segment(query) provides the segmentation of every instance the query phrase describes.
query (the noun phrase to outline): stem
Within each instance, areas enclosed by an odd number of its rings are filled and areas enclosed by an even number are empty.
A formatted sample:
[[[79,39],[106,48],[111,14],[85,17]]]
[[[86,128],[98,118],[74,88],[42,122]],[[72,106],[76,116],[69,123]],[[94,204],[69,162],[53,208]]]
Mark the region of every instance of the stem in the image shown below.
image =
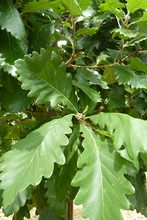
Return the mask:
[[[76,23],[74,17],[72,17],[72,23],[73,35],[73,39],[72,52],[72,56],[74,56],[76,52]]]
[[[67,214],[65,220],[73,220],[73,201],[69,201],[67,205]]]
[[[102,65],[96,65],[98,64],[92,65],[78,65],[70,64],[70,67],[77,68],[83,67],[87,68],[96,69],[102,69],[108,67],[112,67],[118,64],[121,64],[125,61],[132,56],[134,56],[138,54],[145,54],[147,53],[146,49],[145,51],[141,51],[137,50],[135,51],[134,51],[128,55],[123,58],[120,59],[113,63]]]
[[[71,64],[81,52],[76,53],[76,23],[74,17],[71,18],[72,26],[73,34],[72,49],[72,54],[70,58],[66,63],[66,64],[69,68]]]

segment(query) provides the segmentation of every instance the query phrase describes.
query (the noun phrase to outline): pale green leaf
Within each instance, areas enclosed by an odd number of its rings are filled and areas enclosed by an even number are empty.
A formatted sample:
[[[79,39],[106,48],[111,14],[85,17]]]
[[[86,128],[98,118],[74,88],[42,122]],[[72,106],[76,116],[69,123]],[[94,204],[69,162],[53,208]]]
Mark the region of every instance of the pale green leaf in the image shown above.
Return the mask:
[[[124,195],[132,193],[132,187],[130,183],[125,179],[124,175],[126,171],[125,160],[118,155],[118,154],[114,152],[107,142],[102,142],[99,137],[93,132],[91,128],[81,125],[81,131],[83,134],[84,140],[82,144],[84,149],[78,161],[78,166],[79,170],[73,180],[72,185],[80,187],[79,191],[75,199],[76,204],[83,204],[83,217],[87,217],[91,220],[104,220],[113,219],[122,220],[120,209],[124,209],[129,207],[129,203]]]
[[[11,0],[6,0],[4,1],[0,1],[0,25],[2,29],[6,29],[9,32],[15,37],[20,40],[24,39],[26,35],[26,34],[25,30],[24,25],[19,14],[17,10],[14,6]]]
[[[113,69],[114,69],[115,74],[119,84],[129,85],[133,88],[137,88],[136,89],[140,88],[147,89],[147,74],[139,74],[135,73],[135,71],[125,66],[120,65],[116,65]]]
[[[36,103],[39,104],[49,103],[50,102],[52,107],[56,107],[59,104],[67,105],[68,107],[74,111],[77,111],[76,106],[76,100],[73,89],[71,77],[66,75],[66,67],[65,63],[61,63],[60,58],[61,58],[57,53],[53,51],[51,53],[44,49],[41,49],[41,53],[39,55],[37,52],[33,52],[33,53],[32,57],[28,55],[25,56],[24,59],[16,61],[17,74],[21,77],[17,78],[22,82],[22,88],[26,90],[30,90],[29,94],[28,95],[36,98]]]
[[[132,0],[127,0],[127,4],[126,5],[127,9],[129,12],[134,13],[136,10],[141,9],[147,9],[147,1],[145,0],[134,0],[136,1]]]
[[[18,193],[23,191],[30,185],[37,185],[41,180],[43,176],[48,178],[52,175],[54,167],[54,163],[57,163],[61,165],[65,164],[65,158],[63,153],[60,147],[68,144],[68,139],[66,135],[71,133],[71,128],[72,124],[71,120],[73,115],[68,115],[60,119],[56,119],[46,123],[39,128],[30,133],[27,137],[21,140],[14,146],[12,150],[6,153],[1,160],[2,161],[0,169],[1,171],[0,178],[1,182],[0,187],[4,190],[3,195],[3,206],[6,207],[12,203],[15,199],[17,197]]]
[[[84,84],[78,83],[77,81],[73,81],[73,85],[81,89],[94,103],[100,102],[101,100],[100,92],[97,92],[97,91],[93,89],[88,86],[87,86]]]
[[[125,114],[117,113],[100,113],[100,114],[93,116],[90,117],[90,121],[91,119],[95,124],[99,124],[103,129],[106,125],[108,131],[112,137],[114,146],[116,149],[120,149],[123,145],[126,147],[128,154],[131,158],[136,158],[139,152],[147,152],[147,137],[146,133],[147,129],[147,121],[141,120],[142,119],[137,119]]]

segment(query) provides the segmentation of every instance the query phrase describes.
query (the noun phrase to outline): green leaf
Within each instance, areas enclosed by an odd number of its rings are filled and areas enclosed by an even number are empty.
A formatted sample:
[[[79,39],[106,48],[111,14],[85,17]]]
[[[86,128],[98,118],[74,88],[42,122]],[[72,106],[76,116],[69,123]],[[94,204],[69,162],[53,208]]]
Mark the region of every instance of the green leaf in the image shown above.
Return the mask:
[[[46,0],[41,0],[37,1],[35,0],[33,1],[32,1],[27,4],[25,4],[23,11],[23,13],[36,12],[38,12],[40,10],[47,10],[53,8],[57,5],[61,4],[61,0],[53,0],[55,1],[51,0],[50,1]]]
[[[54,212],[48,209],[46,209],[39,215],[39,219],[37,220],[65,220],[61,217],[60,217]]]
[[[77,0],[62,0],[64,4],[70,12],[72,16],[76,16],[74,17],[82,15],[82,11],[80,7],[80,5],[79,5]]]
[[[60,216],[64,216],[66,212],[66,200],[62,200],[62,201],[58,199],[58,194],[57,194],[55,186],[56,182],[57,180],[58,182],[58,177],[56,178],[55,179],[53,175],[51,178],[47,180],[45,184],[45,188],[47,189],[45,197],[46,197],[49,209],[54,212]],[[65,179],[64,181],[66,181]],[[59,176],[59,173],[58,174]],[[61,188],[61,185],[60,186]]]
[[[106,126],[109,133],[113,139],[113,142],[114,146],[117,150],[121,148],[123,144],[126,147],[128,154],[132,159],[137,157],[138,153],[141,152],[147,152],[147,137],[146,133],[147,129],[147,121],[141,120],[142,119],[137,119],[125,114],[117,113],[100,113],[100,114],[93,116],[89,117],[91,118],[89,119],[93,121],[93,123],[98,124],[103,128]]]
[[[22,192],[19,192],[17,196],[13,202],[13,203],[6,207],[3,211],[6,217],[7,216],[12,215],[14,213],[18,212],[19,209],[25,205],[27,197],[28,191],[26,190]]]
[[[86,84],[81,84],[74,80],[73,83],[73,85],[81,89],[94,103],[100,102],[101,100],[100,92],[97,92],[97,91],[93,89],[88,86],[84,85]]]
[[[127,4],[126,5],[127,9],[129,12],[134,13],[136,10],[141,9],[147,9],[147,1],[145,0],[135,0],[137,1],[131,0],[127,0]]]
[[[92,5],[91,4],[91,0],[83,0],[85,1],[81,0],[62,0],[62,1],[69,11],[70,11],[71,15],[76,17],[77,16],[78,16],[82,15],[82,11],[86,10],[88,6]]]
[[[76,35],[77,37],[81,35],[89,35],[90,36],[96,34],[96,33],[98,29],[97,27],[92,27],[94,28],[81,28],[77,30]]]
[[[6,29],[9,32],[15,37],[20,40],[23,40],[25,38],[26,34],[23,22],[22,21],[20,15],[17,10],[14,6],[11,0],[0,1],[0,25],[2,29]]]
[[[79,5],[82,10],[86,10],[88,6],[89,7],[92,3],[92,1],[90,0],[83,0],[85,1],[81,0],[77,0],[77,1]]]
[[[147,36],[138,36],[128,41],[124,44],[124,48],[131,46],[133,46],[137,45],[143,41],[146,41],[147,40]]]
[[[43,176],[49,178],[52,174],[54,167],[54,163],[63,164],[65,163],[65,158],[63,153],[60,147],[68,144],[68,139],[65,134],[71,134],[71,128],[72,124],[71,120],[73,115],[68,115],[60,119],[56,119],[46,123],[39,128],[30,133],[28,136],[17,143],[12,150],[6,153],[1,160],[2,161],[0,169],[2,172],[0,176],[1,183],[0,188],[4,189],[3,198],[4,199],[3,204],[5,208],[14,201],[19,192],[23,191],[30,185],[37,185],[41,180]]]
[[[91,220],[104,220],[113,219],[122,220],[120,209],[124,209],[129,207],[129,203],[125,197],[125,194],[130,194],[132,191],[132,187],[130,183],[125,179],[124,175],[126,171],[125,162],[116,152],[112,151],[112,149],[107,142],[102,142],[99,137],[93,132],[91,128],[81,125],[81,131],[83,134],[84,140],[82,144],[84,149],[78,161],[78,166],[79,170],[72,182],[72,186],[79,186],[80,188],[78,193],[75,199],[76,204],[83,204],[83,217],[87,217]]]
[[[8,34],[5,30],[1,31],[0,29],[0,43],[1,41],[0,48],[0,53],[3,58],[5,58],[5,62],[11,64],[13,64],[15,60],[20,59],[18,58],[23,58],[24,55],[26,50],[26,46],[24,42],[18,40],[9,33]]]
[[[102,77],[102,75],[98,73],[98,72],[94,70],[90,70],[86,68],[79,68],[76,74],[76,77],[79,83],[82,84],[89,85],[87,86],[94,85],[98,85],[102,87],[104,89],[108,89],[107,83],[106,83]]]
[[[129,85],[133,88],[137,88],[135,89],[142,88],[147,89],[147,75],[145,74],[137,74],[131,69],[125,66],[120,65],[116,65],[113,67],[117,80],[118,78],[118,83],[120,84]]]
[[[20,112],[24,110],[25,110],[30,107],[32,100],[27,97],[27,94],[28,92],[21,89],[19,81],[15,79],[15,78],[10,75],[6,73],[0,75],[1,79],[0,97],[0,100],[2,107],[10,111],[16,112]]]
[[[135,195],[129,196],[129,197],[131,200],[131,204],[133,204],[133,207],[132,208],[137,210],[137,212],[140,212],[147,217],[147,208],[146,210],[147,204],[147,195],[146,184],[146,180],[145,175],[142,170],[139,170],[139,172],[135,178],[132,177],[131,179],[129,178],[131,181],[130,181],[134,187],[135,189]]]
[[[147,64],[143,63],[142,60],[136,57],[135,57],[131,59],[131,61],[128,66],[129,68],[135,70],[136,71],[140,71],[146,73],[147,73]]]
[[[67,105],[69,108],[76,112],[77,111],[76,106],[76,98],[73,90],[71,77],[66,75],[66,68],[65,63],[61,63],[59,54],[58,56],[54,51],[51,53],[44,49],[41,49],[41,53],[39,55],[37,52],[33,52],[33,53],[32,57],[27,55],[25,56],[23,60],[20,60],[16,61],[17,74],[21,76],[18,78],[22,83],[22,88],[26,90],[30,90],[29,94],[28,95],[32,97],[36,97],[36,104],[41,104],[48,103],[50,102],[52,107],[56,107],[59,104]]]
[[[122,8],[125,6],[118,0],[106,0],[105,3],[100,4],[99,8],[100,8],[101,11],[110,11],[114,14],[118,16],[120,18],[122,18],[123,13]]]
[[[130,30],[122,28],[116,28],[118,29],[114,29],[113,32],[114,32],[113,36],[119,36],[124,39],[134,38],[138,36],[139,36],[139,32],[138,32],[134,30]]]
[[[125,106],[125,93],[124,88],[123,88],[120,86],[116,85],[114,86],[109,90],[108,94],[107,98],[108,96],[108,102],[107,104],[109,111],[114,111],[118,109],[121,111],[122,111],[122,110]]]

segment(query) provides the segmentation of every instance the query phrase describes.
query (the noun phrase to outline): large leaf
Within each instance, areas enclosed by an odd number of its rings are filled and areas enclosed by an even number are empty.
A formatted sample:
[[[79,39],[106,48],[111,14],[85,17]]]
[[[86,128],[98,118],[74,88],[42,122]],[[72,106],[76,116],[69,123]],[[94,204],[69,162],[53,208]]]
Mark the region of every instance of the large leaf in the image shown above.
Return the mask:
[[[129,207],[129,203],[125,197],[125,194],[130,194],[132,191],[132,187],[130,183],[126,180],[124,176],[125,170],[125,161],[117,153],[113,152],[111,147],[108,147],[108,142],[102,142],[99,137],[93,132],[91,128],[81,125],[81,131],[83,134],[84,140],[82,145],[83,145],[84,150],[79,159],[78,164],[78,168],[80,169],[74,178],[72,182],[73,186],[79,186],[80,188],[75,200],[76,204],[83,204],[83,217],[87,217],[91,220],[104,220],[113,219],[122,220],[120,209],[122,208],[124,209]]]
[[[20,15],[17,10],[14,6],[11,0],[7,0],[3,1],[0,1],[0,25],[2,29],[5,29],[18,39],[20,40],[24,39],[26,34],[25,31],[24,25],[21,19]]]
[[[147,121],[141,120],[142,119],[137,119],[125,114],[117,113],[100,113],[100,114],[93,116],[89,117],[95,124],[99,124],[102,128],[107,127],[108,131],[112,137],[114,146],[116,149],[120,149],[123,145],[126,147],[128,154],[131,158],[133,158],[137,157],[138,153],[141,152],[147,152],[147,137],[146,133],[147,129]]]
[[[117,66],[113,67],[115,74],[118,80],[119,84],[124,84],[124,85],[128,84],[129,85],[133,88],[137,88],[135,89],[142,88],[147,89],[147,74],[136,74],[134,70],[131,69],[126,66],[119,65],[115,65]]]
[[[131,0],[127,0],[127,2],[126,6],[128,11],[134,13],[136,10],[141,9],[147,9],[147,1],[145,0],[135,0],[137,1]]]
[[[54,167],[54,163],[63,164],[65,163],[65,158],[60,146],[67,145],[68,143],[68,139],[65,134],[71,133],[71,129],[70,127],[72,124],[71,120],[73,115],[68,115],[60,119],[56,119],[49,122],[43,125],[39,128],[29,134],[28,136],[17,143],[12,150],[6,153],[1,160],[2,162],[0,169],[2,172],[0,176],[1,183],[0,188],[4,189],[3,197],[4,201],[3,202],[3,206],[6,207],[13,202],[16,197],[18,193],[24,191],[30,184],[35,185],[39,184],[43,176],[49,178],[52,174]]]
[[[51,107],[55,107],[59,104],[67,105],[68,107],[74,111],[78,111],[77,110],[75,106],[76,104],[74,92],[72,86],[72,82],[71,77],[66,75],[66,67],[64,63],[61,64],[60,57],[54,52],[50,53],[46,50],[42,48],[40,56],[37,52],[33,52],[33,53],[32,57],[27,55],[26,55],[24,59],[16,61],[16,63],[17,73],[21,76],[18,78],[22,83],[22,88],[26,90],[30,90],[29,94],[28,95],[36,98],[36,103],[38,104],[42,104],[51,102]]]

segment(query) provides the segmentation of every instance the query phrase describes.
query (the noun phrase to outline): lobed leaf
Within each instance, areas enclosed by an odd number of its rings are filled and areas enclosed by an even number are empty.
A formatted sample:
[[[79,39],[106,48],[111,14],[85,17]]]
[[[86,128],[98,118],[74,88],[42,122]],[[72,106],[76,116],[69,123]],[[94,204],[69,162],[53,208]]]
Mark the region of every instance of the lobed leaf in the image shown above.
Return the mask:
[[[147,121],[141,120],[142,119],[137,119],[125,114],[117,113],[100,113],[100,114],[93,116],[89,117],[93,122],[95,124],[99,124],[103,129],[106,125],[108,131],[113,139],[113,142],[114,146],[117,150],[121,148],[123,144],[127,148],[127,152],[130,158],[136,158],[139,152],[147,152],[147,137],[146,133],[147,129]]]
[[[147,1],[145,0],[135,0],[137,1],[131,0],[127,0],[127,2],[126,7],[129,12],[133,13],[139,9],[147,9]]]
[[[125,84],[129,85],[133,88],[139,89],[137,88],[147,89],[147,75],[145,74],[136,74],[134,70],[129,68],[125,66],[119,65],[115,65],[115,67],[113,67],[117,80],[118,78],[118,83],[120,84],[124,84],[125,86]]]
[[[81,125],[81,131],[83,134],[84,139],[82,143],[84,150],[79,158],[78,162],[78,166],[79,170],[73,180],[72,183],[73,186],[80,187],[79,191],[75,199],[76,204],[83,204],[83,217],[87,217],[91,220],[104,220],[113,219],[122,220],[120,209],[129,207],[129,203],[124,195],[132,193],[132,187],[130,183],[126,180],[124,176],[125,170],[125,160],[119,156],[116,152],[112,151],[112,149],[107,142],[102,142],[99,137],[93,132],[91,128]]]
[[[63,153],[60,147],[68,144],[68,139],[66,135],[71,133],[71,129],[70,126],[72,126],[72,115],[68,115],[60,119],[56,119],[46,123],[39,128],[28,134],[28,136],[17,143],[12,150],[6,153],[1,159],[1,163],[0,172],[1,170],[0,178],[1,182],[0,184],[0,188],[4,190],[3,195],[3,204],[4,208],[11,204],[17,196],[19,192],[20,193],[26,189],[30,185],[38,185],[41,180],[43,176],[48,178],[52,175],[54,167],[54,163],[57,163],[61,165],[65,164],[65,158]]]
[[[26,34],[24,25],[21,19],[20,15],[17,10],[14,6],[14,5],[11,0],[7,0],[3,1],[0,1],[0,25],[2,29],[6,29],[9,32],[16,38],[20,40],[23,40],[25,38]]]
[[[52,107],[56,107],[59,104],[67,105],[69,108],[76,112],[77,111],[76,106],[76,98],[73,90],[71,77],[67,76],[66,73],[66,67],[64,63],[61,64],[60,60],[60,56],[55,53],[54,51],[51,53],[44,49],[41,49],[41,53],[39,55],[37,52],[33,52],[33,53],[32,57],[27,55],[23,59],[16,61],[16,66],[19,77],[18,79],[22,82],[22,88],[26,90],[30,90],[29,94],[28,95],[36,98],[36,103],[39,104],[49,103],[50,102]]]

